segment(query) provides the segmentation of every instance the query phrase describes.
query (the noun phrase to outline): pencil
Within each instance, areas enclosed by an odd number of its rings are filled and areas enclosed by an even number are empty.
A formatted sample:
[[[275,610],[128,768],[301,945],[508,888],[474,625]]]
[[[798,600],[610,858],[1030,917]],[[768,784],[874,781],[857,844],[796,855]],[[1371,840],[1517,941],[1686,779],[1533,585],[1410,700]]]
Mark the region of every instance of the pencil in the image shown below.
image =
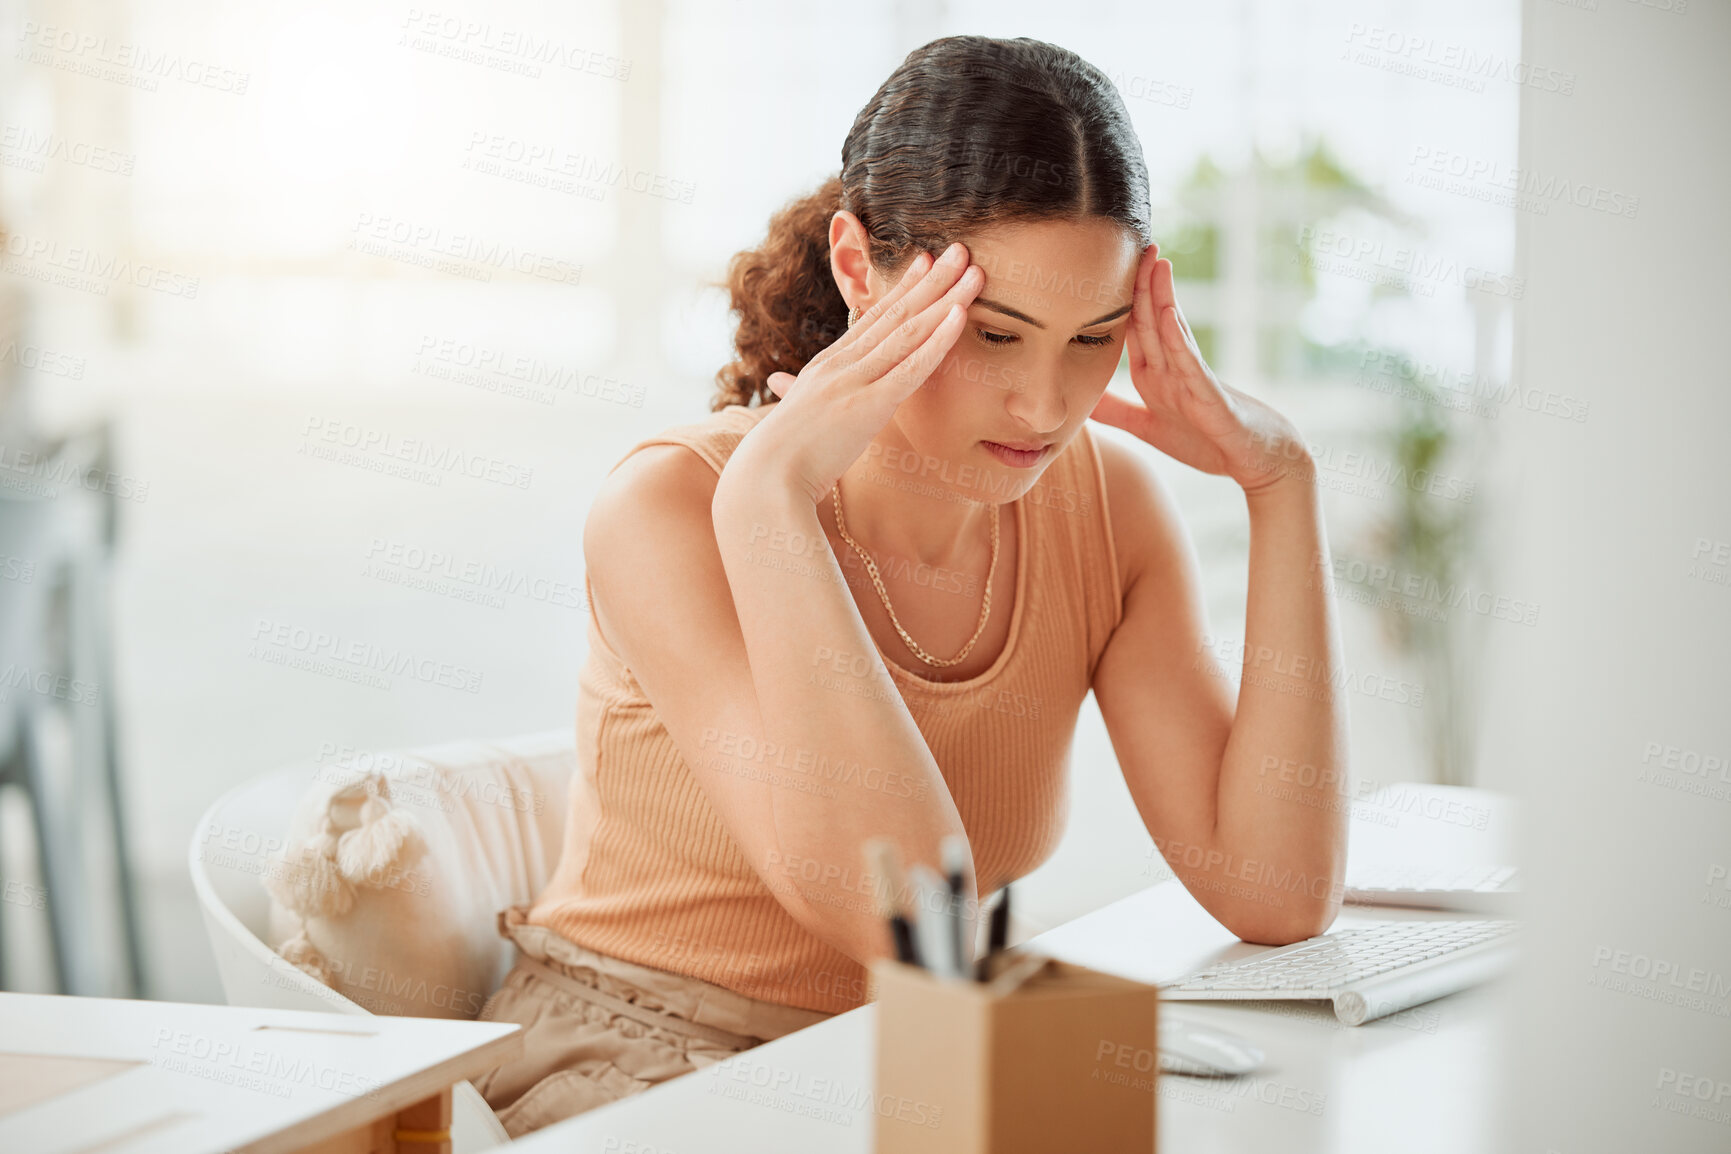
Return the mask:
[[[993,953],[1000,952],[1006,947],[1009,924],[1010,906],[1010,889],[1007,883],[1001,890],[999,900],[993,910],[990,922],[988,952]]]
[[[869,868],[877,880],[877,895],[880,914],[888,919],[897,959],[904,964],[922,965],[909,920],[900,899],[905,887],[895,847],[889,839],[880,837],[868,840],[865,847]]]
[[[966,839],[950,834],[941,841],[940,848],[949,894],[950,946],[954,962],[953,973],[959,977],[966,977],[969,968],[964,943],[965,914],[963,897],[967,862],[969,854]]]
[[[989,980],[995,960],[1006,949],[1010,908],[1010,890],[1007,882],[999,891],[997,902],[994,906],[990,916],[987,952],[975,963],[976,980],[984,982]]]

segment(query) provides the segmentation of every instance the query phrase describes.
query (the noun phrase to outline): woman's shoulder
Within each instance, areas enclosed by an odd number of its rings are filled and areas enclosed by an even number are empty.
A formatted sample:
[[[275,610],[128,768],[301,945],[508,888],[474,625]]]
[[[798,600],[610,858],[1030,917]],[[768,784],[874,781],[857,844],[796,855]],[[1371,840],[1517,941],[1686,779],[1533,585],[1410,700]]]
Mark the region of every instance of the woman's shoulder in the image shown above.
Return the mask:
[[[769,410],[761,405],[726,405],[698,420],[686,420],[639,441],[633,448],[649,445],[690,445],[719,473],[742,439]]]
[[[642,628],[643,614],[662,619],[676,617],[675,602],[706,606],[725,603],[728,589],[711,522],[711,508],[722,465],[751,422],[722,410],[704,420],[670,427],[633,445],[604,478],[590,506],[582,529],[582,546],[601,643],[624,660],[621,638]],[[720,627],[707,608],[696,616]]]
[[[1174,559],[1174,550],[1182,550],[1182,525],[1174,499],[1149,456],[1154,451],[1084,427],[1099,461],[1106,516],[1119,568],[1121,587],[1126,593],[1151,562]]]
[[[671,426],[668,431],[678,430],[732,432],[749,429],[773,407],[774,402],[766,405],[747,405],[731,403],[705,414],[700,418]]]
[[[711,490],[730,456],[744,436],[764,416],[765,408],[730,404],[699,419],[671,425],[632,444],[614,463],[603,485],[631,485],[645,473],[662,474],[670,472],[700,486],[706,479]],[[665,447],[683,446],[691,452],[685,452]]]

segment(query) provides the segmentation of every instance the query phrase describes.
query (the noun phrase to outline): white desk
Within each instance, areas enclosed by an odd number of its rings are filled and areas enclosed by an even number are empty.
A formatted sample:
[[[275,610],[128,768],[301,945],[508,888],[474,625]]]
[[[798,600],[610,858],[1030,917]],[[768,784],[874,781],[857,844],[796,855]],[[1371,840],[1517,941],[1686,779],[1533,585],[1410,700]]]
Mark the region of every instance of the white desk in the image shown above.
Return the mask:
[[[10,1154],[193,1154],[239,1151],[255,1154],[316,1149],[321,1154],[356,1154],[397,1149],[397,1127],[425,1137],[450,1127],[451,1085],[512,1058],[522,1050],[521,1026],[511,1023],[377,1016],[84,997],[0,993],[0,1150]],[[437,1154],[451,1147],[434,1141],[402,1144],[401,1150]]]
[[[1257,1043],[1268,1055],[1262,1070],[1235,1080],[1160,1075],[1157,1108],[1160,1150],[1180,1154],[1240,1151],[1262,1154],[1473,1154],[1494,1149],[1502,990],[1490,985],[1355,1028],[1340,1026],[1326,1003],[1161,1003],[1161,1015],[1220,1025]],[[700,1071],[536,1132],[510,1145],[513,1154],[590,1151],[618,1154],[870,1154],[873,1131],[874,1006],[867,1005]],[[1255,953],[1214,921],[1176,881],[1166,881],[1029,940],[1031,950],[1150,983],[1174,978],[1226,952]],[[1487,831],[1425,817],[1413,806],[1393,821],[1380,805],[1354,807],[1354,858],[1362,849],[1402,864],[1435,859],[1457,841],[1477,843]],[[1425,913],[1349,907],[1332,928],[1342,929],[1381,920],[1447,917]],[[1491,830],[1505,836],[1511,812],[1503,807],[1492,814]]]
[[[1268,1054],[1262,1070],[1228,1081],[1160,1075],[1157,1107],[1161,1151],[1308,1154],[1473,1154],[1493,1148],[1491,1123],[1498,1041],[1495,989],[1485,988],[1446,998],[1357,1028],[1340,1026],[1324,1003],[1161,1003],[1161,1014],[1217,1024],[1257,1042]],[[872,1147],[873,1006],[867,1005],[687,1076],[536,1132],[510,1145],[514,1153],[610,1151],[616,1154],[869,1154]],[[1033,939],[1030,948],[1091,967],[1150,982],[1175,977],[1227,949],[1251,951],[1212,920],[1176,882],[1167,881]],[[1357,910],[1341,916],[1336,929],[1373,920]],[[1379,911],[1374,917],[1425,918],[1433,915]]]

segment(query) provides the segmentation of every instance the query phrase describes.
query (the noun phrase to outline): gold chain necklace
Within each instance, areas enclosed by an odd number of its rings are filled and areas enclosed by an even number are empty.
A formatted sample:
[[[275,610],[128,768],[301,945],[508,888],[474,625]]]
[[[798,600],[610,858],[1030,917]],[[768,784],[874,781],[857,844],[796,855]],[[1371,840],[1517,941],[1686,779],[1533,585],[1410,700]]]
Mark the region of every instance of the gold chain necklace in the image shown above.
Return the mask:
[[[910,650],[926,664],[943,667],[956,665],[963,661],[983,632],[988,618],[991,604],[991,582],[999,552],[999,525],[1002,506],[994,505],[991,541],[991,561],[986,580],[980,622],[973,635],[955,657],[946,660],[931,656],[915,642],[899,622],[873,559],[847,532],[840,497],[838,480],[831,489],[839,534],[863,561],[892,623]]]

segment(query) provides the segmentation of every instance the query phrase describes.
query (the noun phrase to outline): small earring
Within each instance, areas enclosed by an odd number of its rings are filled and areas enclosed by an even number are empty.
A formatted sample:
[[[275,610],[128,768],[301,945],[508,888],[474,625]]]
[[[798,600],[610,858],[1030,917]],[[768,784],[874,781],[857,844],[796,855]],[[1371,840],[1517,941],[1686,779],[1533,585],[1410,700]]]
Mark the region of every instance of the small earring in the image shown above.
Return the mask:
[[[859,307],[855,306],[849,309],[847,316],[847,326],[850,330],[857,320],[860,312]]]

